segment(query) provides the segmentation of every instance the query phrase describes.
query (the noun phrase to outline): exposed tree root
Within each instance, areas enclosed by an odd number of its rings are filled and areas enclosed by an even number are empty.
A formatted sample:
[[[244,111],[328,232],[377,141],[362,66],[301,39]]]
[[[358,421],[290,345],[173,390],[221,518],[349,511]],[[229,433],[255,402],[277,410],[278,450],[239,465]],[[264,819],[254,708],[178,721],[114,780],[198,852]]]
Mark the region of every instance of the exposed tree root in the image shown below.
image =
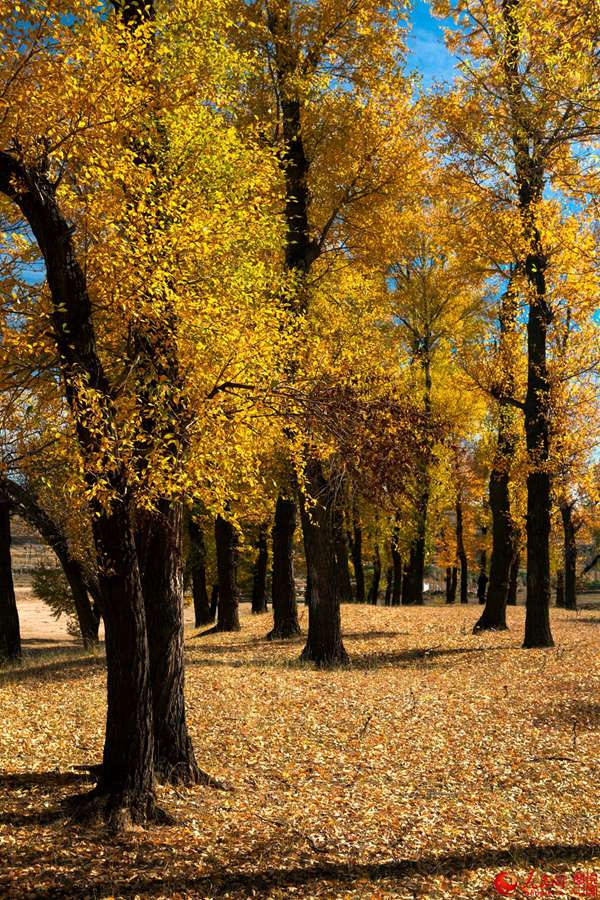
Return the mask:
[[[134,830],[150,824],[163,825],[175,825],[177,820],[157,804],[154,796],[131,794],[124,792],[111,793],[98,787],[90,792],[67,798],[65,805],[69,812],[71,821],[81,824],[107,827],[111,832],[118,833]]]

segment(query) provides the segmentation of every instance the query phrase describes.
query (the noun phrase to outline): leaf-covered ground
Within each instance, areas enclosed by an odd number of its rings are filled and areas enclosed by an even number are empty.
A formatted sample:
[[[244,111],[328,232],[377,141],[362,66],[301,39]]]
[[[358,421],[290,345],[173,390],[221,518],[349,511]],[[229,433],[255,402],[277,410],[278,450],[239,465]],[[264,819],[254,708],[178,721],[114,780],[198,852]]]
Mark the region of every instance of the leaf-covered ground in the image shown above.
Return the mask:
[[[499,896],[492,882],[502,869],[522,885],[510,896],[530,896],[544,873],[568,873],[564,890],[557,879],[547,896],[579,896],[574,883],[600,870],[600,612],[552,611],[555,650],[522,651],[523,609],[509,609],[510,632],[477,636],[470,634],[478,607],[375,608],[346,605],[342,614],[352,666],[344,671],[317,671],[296,662],[302,641],[272,645],[263,640],[269,617],[245,618],[241,634],[188,638],[187,686],[189,717],[200,765],[233,785],[234,791],[160,789],[161,800],[181,824],[113,837],[66,823],[60,800],[87,787],[83,775],[73,767],[100,760],[104,719],[104,668],[100,658],[72,655],[2,674],[0,753],[0,897],[166,897],[313,897],[482,898]]]

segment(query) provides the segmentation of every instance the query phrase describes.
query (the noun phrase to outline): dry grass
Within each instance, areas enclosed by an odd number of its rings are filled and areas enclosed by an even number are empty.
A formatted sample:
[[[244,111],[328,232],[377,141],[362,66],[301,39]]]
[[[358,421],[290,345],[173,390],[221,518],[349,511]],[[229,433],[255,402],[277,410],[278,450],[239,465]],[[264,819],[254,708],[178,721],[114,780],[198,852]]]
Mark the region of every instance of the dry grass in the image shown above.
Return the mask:
[[[519,874],[600,870],[599,738],[600,734],[600,613],[552,611],[556,650],[521,651],[523,609],[509,609],[511,632],[471,636],[478,607],[375,609],[349,606],[344,609],[346,645],[354,662],[346,671],[317,671],[296,662],[301,642],[271,645],[261,639],[268,629],[268,618],[247,619],[241,634],[189,639],[187,681],[189,718],[201,766],[235,785],[235,792],[160,789],[162,803],[178,817],[180,825],[115,837],[65,824],[59,800],[86,787],[74,766],[100,760],[104,714],[104,672],[100,659],[71,654],[2,676],[0,750],[0,841],[2,845],[1,897],[314,897],[481,898],[497,896],[491,881],[502,868]]]

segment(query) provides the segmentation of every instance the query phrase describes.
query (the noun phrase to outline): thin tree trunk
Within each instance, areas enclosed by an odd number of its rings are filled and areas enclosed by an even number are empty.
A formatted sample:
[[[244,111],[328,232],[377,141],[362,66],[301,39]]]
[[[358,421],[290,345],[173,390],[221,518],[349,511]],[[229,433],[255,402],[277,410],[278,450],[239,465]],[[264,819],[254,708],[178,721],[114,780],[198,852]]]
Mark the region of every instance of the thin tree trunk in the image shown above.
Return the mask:
[[[238,537],[236,529],[231,522],[219,515],[215,523],[215,535],[218,579],[219,587],[217,622],[215,632],[228,632],[240,630],[239,614],[239,592],[237,582],[238,550]]]
[[[276,503],[274,524],[272,532],[273,559],[272,568],[272,602],[274,621],[272,630],[267,636],[268,640],[281,639],[288,639],[300,634],[296,596],[294,569],[294,538],[297,522],[297,512],[296,503],[292,500],[279,496]]]
[[[5,477],[0,481],[13,506],[26,521],[39,532],[53,550],[62,568],[73,597],[78,622],[84,646],[89,647],[97,644],[100,619],[99,610],[90,601],[88,579],[81,564],[71,553],[66,535],[54,520],[44,511],[31,488]]]
[[[267,531],[265,525],[260,525],[259,530],[258,537],[256,542],[257,552],[253,570],[252,597],[251,610],[253,614],[259,614],[267,611],[267,605],[266,584],[268,560]]]
[[[373,566],[372,579],[367,602],[373,605],[377,605],[378,601],[381,572],[381,559],[379,546],[377,543],[374,548]]]
[[[355,576],[356,594],[356,603],[365,603],[365,582],[362,558],[362,529],[356,517],[353,524],[353,539],[351,545],[352,558]]]
[[[391,544],[391,550],[393,573],[392,606],[400,605],[402,594],[402,579],[403,575],[402,558],[398,546],[398,538],[397,529],[395,529]]]
[[[509,590],[507,604],[510,605],[517,605],[517,599],[518,577],[520,566],[520,554],[517,550],[511,565],[509,585]]]
[[[561,505],[561,515],[563,524],[564,536],[564,593],[565,609],[573,610],[577,609],[576,592],[576,579],[577,556],[576,529],[573,520],[573,505],[566,502]]]
[[[190,547],[190,563],[192,583],[192,592],[194,608],[195,626],[197,628],[210,624],[214,621],[214,615],[211,615],[211,610],[208,593],[206,574],[206,550],[202,528],[191,514],[188,518],[188,531]]]
[[[463,514],[462,501],[459,494],[456,501],[456,532],[457,554],[460,564],[460,571],[461,575],[460,582],[460,600],[461,604],[468,604],[468,563],[465,549],[463,531]]]
[[[565,585],[564,570],[560,568],[557,572],[556,581],[556,606],[559,608],[565,608]]]
[[[12,574],[11,544],[10,503],[7,497],[0,497],[0,660],[13,660],[21,658],[21,646],[20,627]]]
[[[184,692],[183,564],[182,556],[183,522],[183,510],[180,502],[161,500],[156,511],[139,513],[138,518],[138,555],[147,626],[154,727],[154,769],[159,781],[177,783],[199,783],[202,779],[195,758],[192,744],[187,728]]]
[[[392,602],[393,578],[393,567],[389,566],[386,569],[386,579],[385,598],[384,602],[386,606],[390,606]]]
[[[309,607],[309,625],[306,645],[302,653],[301,659],[315,661],[319,666],[345,664],[348,659],[342,640],[340,602],[335,586],[335,500],[331,486],[324,473],[320,462],[313,459],[308,462],[305,469],[305,481],[308,495],[312,502],[308,510],[303,499],[302,506],[302,523],[307,562],[311,580],[311,591]]]

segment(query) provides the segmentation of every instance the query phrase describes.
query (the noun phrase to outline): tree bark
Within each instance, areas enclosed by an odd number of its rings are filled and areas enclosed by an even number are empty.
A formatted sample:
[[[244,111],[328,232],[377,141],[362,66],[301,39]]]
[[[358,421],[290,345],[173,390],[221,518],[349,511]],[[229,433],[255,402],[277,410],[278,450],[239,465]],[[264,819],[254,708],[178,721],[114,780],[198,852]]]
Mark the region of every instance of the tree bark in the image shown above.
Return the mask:
[[[208,593],[206,575],[206,548],[202,528],[191,514],[188,519],[188,531],[190,546],[190,563],[192,582],[192,591],[195,620],[195,627],[198,628],[213,623],[215,614],[211,614],[211,608]]]
[[[352,560],[354,569],[356,590],[356,603],[365,603],[365,582],[362,558],[362,529],[357,519],[355,519],[353,525],[353,538],[351,545]]]
[[[274,621],[273,628],[267,636],[268,640],[281,639],[288,639],[300,634],[296,596],[294,569],[294,538],[297,522],[297,512],[296,503],[292,500],[279,496],[276,503],[274,524],[272,532],[273,561],[272,566],[272,602]]]
[[[335,496],[318,460],[310,459],[305,468],[305,481],[308,495],[311,499],[311,505],[308,510],[303,499],[301,510],[307,565],[310,572],[311,586],[309,609],[309,625],[306,645],[301,655],[301,659],[315,661],[320,667],[345,664],[349,660],[342,641],[340,604],[335,585]]]
[[[564,537],[564,600],[565,608],[571,610],[577,609],[576,592],[576,586],[577,578],[576,574],[577,560],[577,547],[576,536],[577,530],[573,520],[573,505],[569,503],[563,503],[560,508],[563,525]]]
[[[267,605],[266,584],[268,559],[267,533],[265,524],[260,526],[256,544],[257,550],[257,556],[254,563],[253,573],[252,594],[251,610],[253,614],[259,614],[267,611]]]
[[[216,632],[240,631],[239,612],[239,592],[237,582],[238,552],[238,537],[236,529],[231,522],[219,515],[215,523],[215,536],[219,590]]]
[[[156,777],[163,782],[194,784],[201,780],[186,722],[184,686],[183,568],[182,552],[183,534],[183,510],[180,502],[160,500],[156,511],[138,513],[138,555],[147,626],[154,727],[154,765]]]
[[[336,586],[339,596],[341,602],[352,602],[353,596],[349,567],[348,552],[348,545],[344,527],[343,510],[336,509],[334,526],[335,542],[336,582]]]
[[[11,545],[10,502],[6,496],[0,496],[0,660],[15,660],[21,657],[21,646],[20,627],[12,574]]]

